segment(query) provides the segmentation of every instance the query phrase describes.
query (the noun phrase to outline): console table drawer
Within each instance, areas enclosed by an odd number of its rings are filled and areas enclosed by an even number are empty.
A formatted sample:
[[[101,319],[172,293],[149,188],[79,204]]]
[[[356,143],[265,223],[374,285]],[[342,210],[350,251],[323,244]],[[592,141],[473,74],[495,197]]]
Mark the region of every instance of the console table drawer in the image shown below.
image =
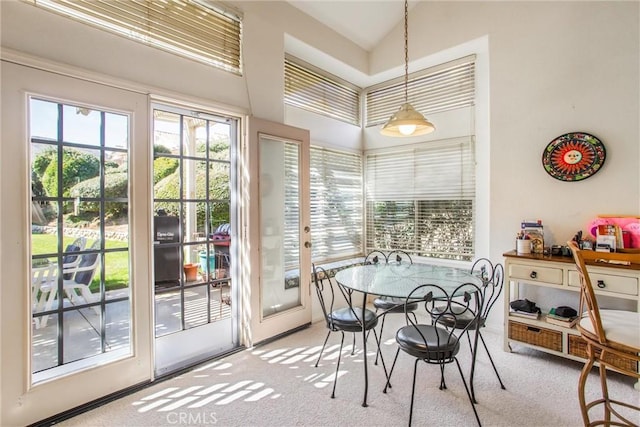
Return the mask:
[[[599,289],[621,294],[632,295],[638,295],[638,279],[635,277],[622,276],[589,272],[589,276],[595,291]],[[570,270],[568,273],[568,285],[574,287],[580,287],[580,284],[578,272],[574,270]]]
[[[533,266],[529,265],[511,264],[509,267],[509,276],[512,278],[522,279],[527,281],[542,282],[553,284],[562,285],[563,281],[563,271],[561,268],[545,267]]]

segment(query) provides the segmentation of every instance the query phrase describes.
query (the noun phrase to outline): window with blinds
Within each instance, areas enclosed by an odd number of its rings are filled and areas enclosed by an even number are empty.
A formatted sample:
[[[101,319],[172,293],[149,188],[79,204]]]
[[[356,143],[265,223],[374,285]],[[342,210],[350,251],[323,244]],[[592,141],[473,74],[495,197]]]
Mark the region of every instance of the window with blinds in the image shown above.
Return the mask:
[[[196,0],[129,0],[125,1],[105,0],[22,0],[24,1],[82,22],[166,51],[199,61],[236,74],[241,74],[241,23],[239,17],[220,9],[214,8]]]
[[[360,125],[360,89],[334,76],[328,76],[314,67],[297,59],[287,56],[285,60],[285,84],[284,103],[289,105],[355,125]]]
[[[358,255],[362,253],[363,213],[363,194],[362,155],[335,151],[323,148],[312,147],[310,153],[311,168],[310,173],[312,248],[312,260],[316,262]]]
[[[436,113],[462,108],[474,105],[475,95],[475,56],[473,55],[414,73],[410,74],[407,85],[409,101],[416,110],[426,116]],[[368,88],[366,96],[366,127],[384,124],[398,109],[405,101],[404,78],[390,81]]]
[[[473,136],[448,140],[428,142],[408,149],[366,155],[366,251],[377,249],[401,249],[419,256],[457,260],[472,260],[474,253],[475,169],[475,149]]]

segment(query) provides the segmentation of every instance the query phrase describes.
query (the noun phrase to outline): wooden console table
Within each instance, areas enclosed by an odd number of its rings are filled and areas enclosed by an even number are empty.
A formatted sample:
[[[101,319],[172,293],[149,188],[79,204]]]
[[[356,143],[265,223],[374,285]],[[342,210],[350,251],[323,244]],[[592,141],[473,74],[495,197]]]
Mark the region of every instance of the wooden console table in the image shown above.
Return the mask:
[[[580,286],[578,273],[572,257],[535,254],[517,254],[514,250],[503,254],[505,258],[505,274],[506,284],[504,298],[504,351],[511,351],[514,343],[575,360],[584,361],[586,357],[586,346],[577,329],[560,326],[546,322],[544,315],[553,307],[538,303],[542,313],[539,319],[522,318],[510,314],[510,302],[522,298],[520,295],[530,286],[538,287],[538,293],[550,289],[568,292],[569,297],[573,298],[572,292],[576,295],[574,308],[578,309]],[[587,267],[597,295],[609,297],[609,305],[618,303],[633,307],[640,312],[640,264],[633,264],[629,266],[590,262]],[[634,386],[640,390],[640,381]],[[640,369],[636,364],[635,369]]]

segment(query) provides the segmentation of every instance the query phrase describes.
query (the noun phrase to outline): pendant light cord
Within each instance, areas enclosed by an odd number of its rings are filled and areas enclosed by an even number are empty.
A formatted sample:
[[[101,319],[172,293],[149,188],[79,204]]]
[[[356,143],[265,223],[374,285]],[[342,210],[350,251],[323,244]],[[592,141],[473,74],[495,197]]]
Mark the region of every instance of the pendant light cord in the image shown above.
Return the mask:
[[[408,103],[408,0],[405,0],[404,28],[404,42],[405,64],[405,77],[404,81],[405,103]]]

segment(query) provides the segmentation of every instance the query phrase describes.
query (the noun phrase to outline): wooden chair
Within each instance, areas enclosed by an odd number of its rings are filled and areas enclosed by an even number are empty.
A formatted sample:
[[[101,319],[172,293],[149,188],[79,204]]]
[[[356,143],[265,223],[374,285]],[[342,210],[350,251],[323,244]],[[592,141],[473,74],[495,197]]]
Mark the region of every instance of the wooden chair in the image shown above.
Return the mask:
[[[584,260],[594,260],[610,257],[610,254],[579,249],[575,241],[569,241],[568,245],[572,252],[580,280],[580,309],[581,317],[577,325],[582,338],[586,341],[588,358],[581,373],[578,386],[579,401],[585,426],[605,425],[628,426],[636,426],[640,412],[633,422],[628,417],[630,412],[640,411],[640,406],[613,399],[609,396],[607,384],[607,368],[627,376],[639,378],[638,367],[640,360],[640,313],[635,312],[600,308]],[[586,401],[585,387],[588,376],[596,361],[599,365],[600,380],[602,396],[590,402]],[[603,419],[590,421],[589,410],[601,404],[604,410]],[[614,359],[617,363],[613,364]]]

